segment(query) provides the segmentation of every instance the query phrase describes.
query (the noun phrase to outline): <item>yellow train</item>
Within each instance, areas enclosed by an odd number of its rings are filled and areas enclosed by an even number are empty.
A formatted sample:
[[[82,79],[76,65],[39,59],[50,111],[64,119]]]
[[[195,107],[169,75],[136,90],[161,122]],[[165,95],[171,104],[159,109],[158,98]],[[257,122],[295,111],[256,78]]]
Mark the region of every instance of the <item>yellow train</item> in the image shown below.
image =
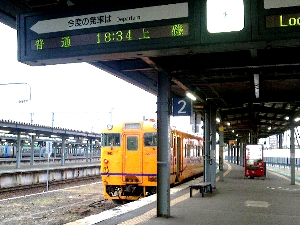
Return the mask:
[[[102,180],[104,187],[104,198],[116,201],[132,201],[156,193],[157,179],[157,125],[155,121],[130,121],[114,126],[110,125],[102,132],[101,171]],[[170,158],[170,179],[171,185],[181,182],[188,178],[200,176],[203,172],[204,168],[203,157],[203,138],[173,129],[171,129]]]

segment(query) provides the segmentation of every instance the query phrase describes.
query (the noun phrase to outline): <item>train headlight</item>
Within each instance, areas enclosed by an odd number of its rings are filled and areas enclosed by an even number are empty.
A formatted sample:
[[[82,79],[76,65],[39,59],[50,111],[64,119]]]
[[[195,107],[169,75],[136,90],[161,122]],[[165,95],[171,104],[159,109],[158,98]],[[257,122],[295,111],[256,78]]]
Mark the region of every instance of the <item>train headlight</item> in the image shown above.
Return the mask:
[[[109,160],[105,159],[104,158],[104,163],[107,164],[108,164]]]
[[[107,126],[108,131],[109,129],[110,131],[113,127],[113,125],[109,124]]]

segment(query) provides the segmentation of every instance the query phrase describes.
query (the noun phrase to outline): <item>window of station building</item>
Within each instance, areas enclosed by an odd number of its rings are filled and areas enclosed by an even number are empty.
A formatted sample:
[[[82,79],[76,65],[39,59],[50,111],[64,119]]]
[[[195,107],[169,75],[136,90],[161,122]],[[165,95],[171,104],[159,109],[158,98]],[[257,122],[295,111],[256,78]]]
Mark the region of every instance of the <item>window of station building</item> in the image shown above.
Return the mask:
[[[121,141],[119,140],[121,140],[120,135],[120,133],[103,133],[102,136],[101,145],[104,146],[120,146]]]
[[[138,149],[138,137],[136,136],[127,136],[127,150],[130,151],[137,151]]]
[[[157,146],[157,133],[155,132],[150,132],[152,133],[148,132],[150,133],[145,133],[144,136],[144,146]]]

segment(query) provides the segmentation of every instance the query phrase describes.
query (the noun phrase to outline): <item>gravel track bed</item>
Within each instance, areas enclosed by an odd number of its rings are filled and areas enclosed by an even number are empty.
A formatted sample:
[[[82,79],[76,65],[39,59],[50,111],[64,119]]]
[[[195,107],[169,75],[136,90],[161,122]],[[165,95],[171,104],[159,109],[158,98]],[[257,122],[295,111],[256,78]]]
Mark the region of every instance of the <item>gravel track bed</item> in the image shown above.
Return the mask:
[[[28,190],[18,191],[14,192],[2,193],[0,197],[0,225],[60,225],[92,215],[97,214],[108,209],[116,207],[116,205],[110,201],[103,201],[103,188],[100,177],[87,181],[56,186],[51,191],[51,185],[48,192],[46,192],[46,188],[36,188]]]

